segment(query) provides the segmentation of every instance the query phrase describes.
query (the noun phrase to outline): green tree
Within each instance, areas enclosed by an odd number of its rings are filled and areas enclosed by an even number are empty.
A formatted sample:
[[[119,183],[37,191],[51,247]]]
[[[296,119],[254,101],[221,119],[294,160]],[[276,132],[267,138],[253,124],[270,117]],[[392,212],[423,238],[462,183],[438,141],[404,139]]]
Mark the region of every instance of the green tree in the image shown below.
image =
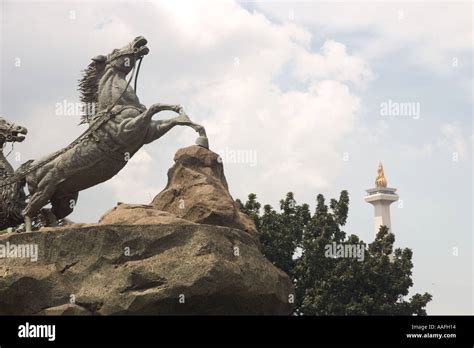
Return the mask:
[[[290,191],[280,203],[280,211],[276,211],[269,205],[263,206],[263,212],[255,194],[250,194],[246,203],[238,202],[242,210],[252,218],[261,234],[260,238],[264,255],[275,265],[286,272],[293,279],[296,295],[296,307],[295,314],[314,315],[426,315],[425,307],[432,298],[430,294],[416,294],[406,301],[408,290],[413,284],[411,278],[413,265],[412,260],[412,252],[409,248],[392,250],[395,238],[385,225],[381,227],[374,241],[367,246],[355,235],[346,236],[342,228],[346,223],[348,215],[349,197],[347,191],[342,191],[338,200],[332,198],[328,207],[322,194],[317,196],[316,211],[311,215],[308,204],[298,205]],[[363,245],[363,251],[359,258],[341,257],[328,257],[326,250],[333,245]]]

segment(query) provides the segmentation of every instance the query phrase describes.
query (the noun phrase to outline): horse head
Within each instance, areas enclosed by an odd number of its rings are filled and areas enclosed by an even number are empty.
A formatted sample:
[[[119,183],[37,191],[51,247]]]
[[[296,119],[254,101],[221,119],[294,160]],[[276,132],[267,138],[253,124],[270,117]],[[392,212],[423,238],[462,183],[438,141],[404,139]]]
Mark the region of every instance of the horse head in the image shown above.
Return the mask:
[[[106,56],[101,55],[93,58],[92,60],[99,64],[107,64],[114,69],[121,71],[127,74],[132,70],[135,65],[136,61],[149,53],[149,49],[146,45],[148,41],[142,36],[138,36],[133,40],[129,43],[123,47],[119,49],[114,49],[111,53]]]
[[[81,123],[88,123],[94,116],[94,109],[99,111],[111,105],[116,101],[122,104],[138,104],[138,99],[133,91],[129,91],[120,97],[120,93],[125,89],[126,82],[122,84],[120,80],[124,80],[125,76],[135,67],[137,61],[149,53],[149,49],[146,45],[147,41],[144,37],[139,36],[120,49],[115,49],[109,54],[105,56],[101,55],[94,57],[88,67],[84,72],[83,78],[79,82],[79,89],[81,93],[81,101],[87,106]],[[115,92],[116,88],[120,91],[117,96]],[[105,88],[110,86],[111,83],[114,88]],[[114,80],[117,76],[119,80]]]
[[[0,117],[0,147],[7,142],[21,142],[25,140],[25,136],[27,133],[27,129],[24,127],[15,124],[4,119]]]

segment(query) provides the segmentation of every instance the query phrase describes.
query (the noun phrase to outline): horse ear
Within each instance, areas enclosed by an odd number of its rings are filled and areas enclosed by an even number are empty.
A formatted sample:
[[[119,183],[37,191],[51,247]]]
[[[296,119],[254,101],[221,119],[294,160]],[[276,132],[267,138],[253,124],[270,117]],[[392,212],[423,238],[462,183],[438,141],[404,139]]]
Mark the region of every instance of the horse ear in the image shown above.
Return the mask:
[[[105,62],[107,58],[106,57],[102,55],[99,55],[91,59],[97,63],[101,63]]]

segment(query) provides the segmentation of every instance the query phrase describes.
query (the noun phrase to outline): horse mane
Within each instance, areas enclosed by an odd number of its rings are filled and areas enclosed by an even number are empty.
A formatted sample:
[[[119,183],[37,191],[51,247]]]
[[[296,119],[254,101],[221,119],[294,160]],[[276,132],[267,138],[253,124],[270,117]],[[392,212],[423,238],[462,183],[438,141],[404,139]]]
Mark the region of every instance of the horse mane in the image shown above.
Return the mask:
[[[80,99],[83,104],[82,109],[82,113],[81,120],[79,124],[85,124],[89,123],[95,115],[95,111],[97,106],[98,98],[98,90],[100,78],[102,77],[106,64],[93,60],[83,72],[82,70],[83,76],[79,81],[78,90],[80,93]]]

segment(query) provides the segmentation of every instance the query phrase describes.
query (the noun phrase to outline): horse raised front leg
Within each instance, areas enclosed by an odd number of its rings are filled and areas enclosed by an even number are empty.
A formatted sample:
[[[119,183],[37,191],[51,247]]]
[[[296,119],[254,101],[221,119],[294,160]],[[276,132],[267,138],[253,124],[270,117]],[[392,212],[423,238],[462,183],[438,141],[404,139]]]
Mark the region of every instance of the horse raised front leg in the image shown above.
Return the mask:
[[[152,117],[157,113],[164,111],[171,111],[182,114],[183,110],[183,107],[179,105],[163,104],[157,103],[159,104],[154,104],[148,109],[144,112],[140,114],[140,115],[125,123],[124,122],[124,126],[130,129],[135,129],[141,125],[145,124],[152,121]]]
[[[199,138],[197,139],[196,144],[204,147],[209,148],[206,132],[204,127],[191,121],[185,112],[183,108],[178,106],[179,108],[179,116],[171,119],[155,121],[151,119],[148,133],[146,139],[145,143],[149,143],[154,141],[160,138],[170,130],[176,126],[187,126],[195,130],[199,134]]]
[[[180,115],[184,113],[184,108],[180,105],[164,104],[158,103],[150,106],[148,110],[144,112],[143,117],[147,118],[150,120],[155,114],[160,112],[163,111],[173,111],[180,114]]]

